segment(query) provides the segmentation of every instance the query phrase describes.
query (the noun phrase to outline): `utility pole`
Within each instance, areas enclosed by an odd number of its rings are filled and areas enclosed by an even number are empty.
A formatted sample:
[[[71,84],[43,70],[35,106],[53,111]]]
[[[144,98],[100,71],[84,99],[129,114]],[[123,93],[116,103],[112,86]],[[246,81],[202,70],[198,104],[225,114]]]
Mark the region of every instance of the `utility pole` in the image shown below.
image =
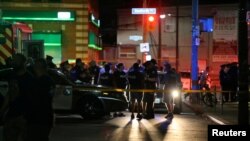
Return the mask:
[[[192,90],[197,90],[198,88],[198,54],[199,38],[199,29],[198,10],[199,0],[192,0],[192,44],[191,63],[192,71],[191,69],[192,85]]]
[[[161,18],[160,17],[162,10],[161,3],[162,5],[162,0],[159,0],[159,5],[158,14],[159,12],[158,17],[158,47],[159,45],[158,50],[158,65],[160,68],[161,64],[161,58],[162,44],[162,40],[161,37],[162,39],[161,34],[162,36],[161,31],[162,31],[161,24]]]
[[[146,43],[147,41],[147,32],[148,34],[147,27],[147,22],[145,17],[146,17],[144,13],[142,16],[142,21],[143,35],[143,43]],[[146,8],[147,6],[147,0],[143,0],[143,8]],[[143,52],[142,55],[142,62],[144,62],[144,60],[146,57],[146,53]]]
[[[238,53],[239,71],[239,75],[238,79],[239,85],[239,97],[238,116],[238,124],[241,125],[248,125],[249,123],[249,119],[248,102],[249,98],[248,81],[248,56],[248,30],[246,18],[247,6],[247,0],[240,0],[239,6],[239,10],[238,33]]]
[[[178,73],[179,69],[179,0],[176,0],[176,70]]]

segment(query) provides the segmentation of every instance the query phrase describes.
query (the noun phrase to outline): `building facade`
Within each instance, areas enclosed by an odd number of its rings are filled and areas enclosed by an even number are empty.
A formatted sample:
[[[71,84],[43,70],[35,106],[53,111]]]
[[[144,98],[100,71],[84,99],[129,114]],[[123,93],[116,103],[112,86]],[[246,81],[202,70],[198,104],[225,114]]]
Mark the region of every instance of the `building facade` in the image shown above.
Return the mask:
[[[49,55],[53,56],[56,64],[58,64],[63,61],[68,60],[72,61],[76,58],[80,58],[87,62],[94,59],[98,61],[100,52],[102,50],[101,45],[101,41],[99,37],[99,33],[100,21],[98,18],[99,14],[98,5],[98,1],[96,0],[30,0],[0,0],[0,8],[2,12],[2,20],[10,22],[19,22],[23,23],[28,24],[32,31],[32,40],[44,40],[44,55]]]
[[[198,61],[199,71],[204,70],[208,65],[210,68],[210,75],[213,81],[214,85],[219,86],[219,74],[220,66],[227,63],[238,62],[238,4],[224,4],[222,5],[199,5],[199,24],[200,34],[198,44],[199,44],[198,53]],[[161,24],[157,23],[154,30],[147,34],[145,41],[149,43],[150,51],[146,53],[153,58],[158,59],[158,51],[161,51],[161,56],[160,58],[161,62],[168,61],[175,67],[176,65],[176,46],[178,45],[179,49],[179,62],[178,69],[182,72],[190,72],[191,68],[192,34],[192,6],[179,6],[179,16],[176,15],[176,7],[168,7],[162,8],[162,14],[166,15],[165,19],[160,19]],[[118,22],[116,60],[125,63],[128,68],[138,59],[145,60],[143,53],[141,53],[140,47],[140,43],[143,43],[142,15],[131,15],[131,9],[118,9]],[[161,25],[161,50],[159,50],[159,25]],[[178,31],[178,44],[176,41],[176,31]],[[178,27],[176,27],[176,18],[178,18]],[[248,24],[248,31],[250,31],[250,21]],[[250,38],[250,34],[248,34],[248,42]],[[155,22],[159,22],[157,18]]]

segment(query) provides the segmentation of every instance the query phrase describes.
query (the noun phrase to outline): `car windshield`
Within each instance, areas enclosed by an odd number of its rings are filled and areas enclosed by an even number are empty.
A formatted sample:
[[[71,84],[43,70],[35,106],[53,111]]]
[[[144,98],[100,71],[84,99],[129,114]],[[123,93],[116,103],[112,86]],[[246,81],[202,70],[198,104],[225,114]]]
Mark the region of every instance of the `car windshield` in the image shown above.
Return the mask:
[[[56,84],[63,85],[74,85],[71,81],[67,79],[65,75],[60,71],[55,69],[49,69],[48,72],[49,76],[54,80]]]

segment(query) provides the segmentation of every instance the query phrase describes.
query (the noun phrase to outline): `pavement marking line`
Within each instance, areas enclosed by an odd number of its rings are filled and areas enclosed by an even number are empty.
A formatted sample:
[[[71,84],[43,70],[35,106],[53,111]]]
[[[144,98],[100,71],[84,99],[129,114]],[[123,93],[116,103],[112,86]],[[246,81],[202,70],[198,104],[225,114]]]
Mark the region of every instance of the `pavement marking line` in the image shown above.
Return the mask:
[[[211,116],[208,115],[206,116],[214,122],[220,125],[227,125],[225,123]]]

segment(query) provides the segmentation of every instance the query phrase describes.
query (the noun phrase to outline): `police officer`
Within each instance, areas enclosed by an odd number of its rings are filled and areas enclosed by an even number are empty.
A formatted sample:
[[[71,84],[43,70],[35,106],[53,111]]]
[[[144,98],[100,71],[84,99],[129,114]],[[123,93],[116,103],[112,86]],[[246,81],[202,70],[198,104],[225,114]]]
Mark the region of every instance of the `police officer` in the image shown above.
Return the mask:
[[[116,70],[114,72],[114,82],[115,88],[121,89],[125,89],[127,85],[128,81],[127,79],[127,75],[124,71],[124,65],[123,63],[119,63],[116,67]],[[123,92],[119,92],[117,95],[117,97],[123,101],[127,101],[124,96],[124,93]],[[114,116],[123,116],[125,115],[121,112],[117,113],[115,111]]]
[[[165,102],[166,107],[168,111],[168,114],[164,117],[167,118],[173,118],[173,112],[174,108],[173,97],[171,93],[171,91],[176,89],[180,89],[182,84],[181,83],[180,77],[176,72],[171,66],[169,63],[165,63],[164,66],[164,72],[166,72],[165,77],[164,75],[164,80],[166,93],[164,93],[163,102]]]
[[[104,67],[104,73],[100,74],[99,80],[98,84],[110,87],[114,87],[114,78],[113,74],[110,73],[111,68],[110,64],[106,64]]]
[[[151,61],[147,61],[145,64],[145,88],[148,89],[155,89],[157,88],[158,74],[157,70],[154,63]],[[154,99],[154,92],[147,92],[149,93],[144,93],[143,104],[143,108],[144,118],[149,119],[155,118],[154,117],[154,103],[153,105]]]
[[[52,59],[53,61],[53,57],[49,55],[46,55],[46,60],[48,68],[56,69],[58,67],[53,63]]]
[[[136,63],[133,65],[133,69],[128,73],[128,78],[130,86],[130,89],[143,89],[144,87],[144,73],[140,71],[140,68],[138,63]],[[135,102],[137,101],[137,118],[140,119],[142,118],[141,112],[142,108],[142,103],[141,103],[143,95],[143,93],[141,92],[131,92],[130,98],[131,104],[131,110],[132,114],[131,115],[131,119],[134,119]]]
[[[93,59],[89,64],[89,72],[92,78],[93,81],[94,79],[94,81],[90,83],[94,84],[97,84],[100,71],[100,67],[98,66],[97,65],[95,61]]]

